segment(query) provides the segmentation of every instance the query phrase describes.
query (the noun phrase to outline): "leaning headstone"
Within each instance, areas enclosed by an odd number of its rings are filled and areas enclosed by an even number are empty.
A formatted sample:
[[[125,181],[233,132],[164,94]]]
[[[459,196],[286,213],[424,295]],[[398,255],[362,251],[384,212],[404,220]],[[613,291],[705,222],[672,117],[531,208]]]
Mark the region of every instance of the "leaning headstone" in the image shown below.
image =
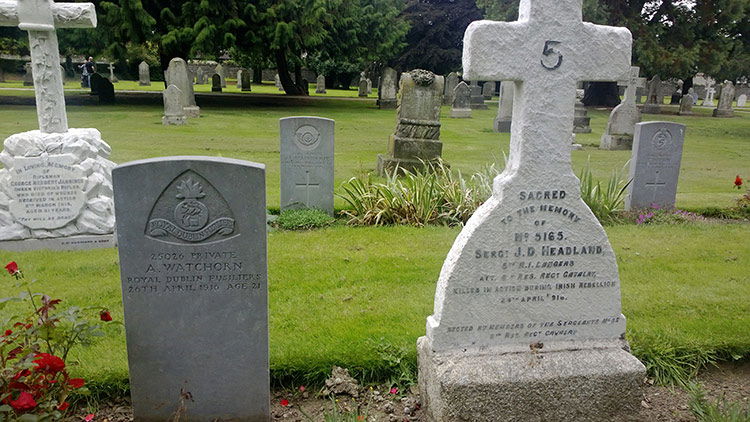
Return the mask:
[[[382,109],[392,109],[397,107],[397,73],[395,69],[388,67],[386,67],[383,72],[378,92],[378,106]]]
[[[248,92],[252,90],[252,72],[244,70],[243,69],[241,76],[241,91],[243,91]]]
[[[639,77],[639,67],[631,67],[628,79],[617,84],[626,86],[623,101],[612,110],[604,133],[601,138],[600,145],[600,149],[609,150],[630,150],[632,147],[635,124],[641,121],[641,113],[636,106],[635,99],[637,88],[645,85],[646,79]]]
[[[212,75],[212,86],[211,91],[214,92],[222,92],[221,80],[221,76],[216,73]]]
[[[631,66],[631,35],[627,29],[581,22],[581,0],[520,0],[518,22],[477,21],[470,24],[464,37],[463,69],[468,80],[516,80],[515,110],[509,161],[503,173],[494,179],[493,195],[470,217],[445,260],[436,289],[434,313],[427,318],[426,336],[418,340],[419,385],[429,421],[563,421],[624,420],[639,412],[645,367],[627,351],[616,257],[604,230],[580,196],[580,184],[571,167],[570,140],[577,81],[619,80]]]
[[[226,70],[223,65],[219,63],[215,68],[215,69],[214,73],[220,75],[221,79],[221,87],[224,88],[226,87]]]
[[[625,203],[625,210],[634,210],[656,206],[664,208],[674,208],[685,133],[685,125],[671,122],[664,122],[653,121],[636,124],[632,156],[630,164],[630,183]]]
[[[485,100],[490,100],[492,97],[494,93],[495,86],[495,82],[491,81],[487,81],[483,84],[482,89],[482,96],[483,96]]]
[[[110,63],[108,67],[109,72],[110,70],[110,74],[109,78],[110,82],[114,83],[118,82],[118,80],[114,73],[114,64],[112,63]]]
[[[471,81],[469,86],[471,93],[471,109],[481,109],[483,110],[488,108],[484,102],[484,98],[482,94],[482,89],[476,81]]]
[[[652,114],[660,114],[661,110],[661,106],[663,102],[661,91],[661,86],[662,82],[659,76],[655,75],[648,83],[647,99],[645,104],[643,105],[642,110],[643,113]]]
[[[721,88],[720,96],[717,108],[713,110],[713,117],[733,117],[733,112],[732,103],[734,99],[735,91],[734,86],[732,82],[727,80],[724,83]]]
[[[687,93],[680,98],[680,105],[678,115],[693,115],[692,108],[695,100],[694,93],[694,89],[691,87]]]
[[[510,133],[512,120],[513,100],[515,85],[513,81],[501,81],[500,96],[497,115],[494,120],[493,128],[495,132],[502,133]]]
[[[358,89],[358,96],[361,97],[366,97],[368,96],[367,89],[367,80],[362,78],[359,82]]]
[[[325,77],[322,73],[317,76],[316,83],[316,93],[319,94],[324,94],[328,91],[326,91],[325,81]]]
[[[454,88],[453,101],[450,117],[453,118],[471,118],[471,109],[470,100],[471,94],[469,86],[465,82],[461,82]]]
[[[459,83],[460,79],[457,72],[450,72],[445,78],[444,104],[449,105],[453,104],[453,96],[456,87]]]
[[[186,123],[187,117],[184,110],[185,104],[183,95],[179,88],[172,84],[170,84],[167,89],[163,91],[163,99],[165,112],[162,121],[163,125],[182,125]]]
[[[736,106],[739,107],[745,107],[747,102],[747,96],[746,94],[742,94],[740,95],[739,95],[736,102]]]
[[[280,171],[281,175],[280,190],[281,209],[319,209],[333,216],[334,166],[334,120],[316,117],[290,117],[280,119]]]
[[[423,168],[425,164],[433,163],[442,157],[442,142],[440,142],[440,112],[444,87],[444,77],[436,75],[426,70],[417,69],[402,74],[400,82],[396,129],[389,139],[387,154],[378,154],[377,170],[380,175],[392,172],[397,168],[410,171]]]
[[[712,86],[708,86],[706,89],[706,94],[703,101],[701,105],[704,106],[708,106],[713,107],[714,103],[714,95],[716,94],[716,90],[713,85]]]
[[[23,86],[34,86],[34,81],[32,69],[32,65],[30,62],[24,64]]]
[[[590,126],[590,122],[591,118],[587,116],[587,111],[583,103],[577,97],[575,104],[574,110],[573,133],[589,133],[592,131]]]
[[[115,94],[114,85],[107,79],[97,73],[93,73],[90,77],[91,94],[99,96],[99,104],[113,104],[115,101]]]
[[[178,419],[196,421],[270,421],[270,404],[265,171],[263,165],[238,160],[209,157],[169,157],[130,162],[113,170],[116,204],[121,283],[132,404],[135,420],[150,421]]]
[[[139,79],[139,86],[151,86],[150,77],[150,69],[148,64],[144,60],[138,65]]]
[[[200,116],[200,108],[196,104],[192,79],[188,70],[186,62],[180,58],[173,58],[169,63],[165,76],[166,82],[171,85],[175,85],[183,94],[185,106],[185,114],[192,119]]]

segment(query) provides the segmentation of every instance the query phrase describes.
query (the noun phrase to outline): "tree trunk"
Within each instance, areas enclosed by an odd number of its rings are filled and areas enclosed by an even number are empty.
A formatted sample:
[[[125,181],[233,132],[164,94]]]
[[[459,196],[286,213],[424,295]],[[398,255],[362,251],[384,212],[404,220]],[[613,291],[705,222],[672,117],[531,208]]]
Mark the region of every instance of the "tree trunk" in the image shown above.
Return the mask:
[[[687,94],[690,88],[693,87],[693,79],[692,75],[687,77],[683,79],[682,93],[683,95]]]
[[[283,89],[287,95],[297,95],[301,96],[306,94],[304,92],[289,76],[289,68],[286,56],[284,52],[285,51],[277,50],[275,54],[276,58],[277,69]]]
[[[601,106],[612,107],[616,106],[620,103],[619,90],[616,82],[589,82],[582,100],[583,104],[587,106]]]
[[[262,82],[262,67],[260,66],[253,66],[253,83],[257,84],[261,84]]]

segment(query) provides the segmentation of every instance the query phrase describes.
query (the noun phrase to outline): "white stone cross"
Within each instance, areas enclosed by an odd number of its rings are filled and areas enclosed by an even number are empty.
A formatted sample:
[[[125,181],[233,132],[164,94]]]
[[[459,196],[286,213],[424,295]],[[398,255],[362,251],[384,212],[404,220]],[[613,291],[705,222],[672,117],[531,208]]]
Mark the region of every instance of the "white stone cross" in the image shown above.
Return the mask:
[[[636,96],[637,88],[645,88],[647,79],[639,76],[639,67],[633,66],[630,69],[629,77],[626,79],[618,82],[618,86],[625,86],[626,88],[623,99],[623,103],[635,104],[635,100]]]
[[[68,128],[63,87],[63,80],[60,65],[59,50],[55,28],[95,28],[97,23],[95,8],[92,3],[55,3],[51,0],[20,0],[14,1],[0,0],[0,26],[16,26],[28,32],[39,125],[43,133],[66,133]]]
[[[614,81],[625,79],[630,68],[632,37],[628,29],[597,25],[582,21],[582,0],[520,0],[518,21],[510,22],[476,21],[469,25],[464,37],[463,67],[465,80],[510,80],[515,82],[510,154],[506,176],[512,176],[520,172],[525,173],[532,180],[544,180],[543,174],[557,178],[573,175],[570,160],[570,130],[573,118],[577,81]]]

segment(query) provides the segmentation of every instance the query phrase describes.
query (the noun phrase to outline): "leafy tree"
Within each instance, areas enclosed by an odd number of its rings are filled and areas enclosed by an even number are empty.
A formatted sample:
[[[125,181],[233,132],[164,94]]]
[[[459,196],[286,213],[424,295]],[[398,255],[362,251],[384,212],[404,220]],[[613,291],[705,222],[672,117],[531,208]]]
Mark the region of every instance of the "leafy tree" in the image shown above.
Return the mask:
[[[402,14],[410,23],[411,27],[406,37],[408,47],[393,63],[398,70],[404,71],[416,68],[422,68],[438,73],[443,74],[460,69],[463,46],[463,38],[465,30],[471,22],[482,19],[482,14],[474,0],[408,0],[406,8]]]

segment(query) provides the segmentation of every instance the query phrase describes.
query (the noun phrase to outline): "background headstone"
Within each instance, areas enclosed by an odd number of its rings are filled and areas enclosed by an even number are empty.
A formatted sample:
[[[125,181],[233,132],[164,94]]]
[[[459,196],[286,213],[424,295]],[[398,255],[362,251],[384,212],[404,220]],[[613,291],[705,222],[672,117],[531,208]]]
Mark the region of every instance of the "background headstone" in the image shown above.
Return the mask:
[[[200,85],[205,84],[205,72],[203,68],[199,66],[196,70],[196,79],[195,84]]]
[[[180,58],[173,58],[169,63],[168,68],[165,74],[165,79],[167,84],[174,85],[182,92],[186,106],[184,107],[187,117],[196,118],[200,116],[200,107],[198,107],[195,100],[194,89],[191,75],[188,69],[186,62]]]
[[[367,80],[362,78],[359,82],[358,89],[358,96],[361,97],[366,97],[368,96],[367,87]]]
[[[663,98],[661,92],[661,86],[662,82],[659,76],[655,75],[648,83],[648,87],[646,103],[643,105],[642,110],[643,113],[654,114],[660,114],[661,110],[661,106],[663,102]]]
[[[124,317],[134,419],[147,421],[170,420],[177,414],[184,420],[207,422],[217,420],[268,421],[270,405],[265,172],[263,165],[237,160],[208,157],[171,157],[136,161],[119,166],[113,171],[117,217],[117,228]]]
[[[469,86],[465,82],[461,82],[454,88],[453,101],[450,117],[453,118],[471,118],[471,109],[470,100],[471,94]]]
[[[456,86],[459,84],[460,80],[459,76],[457,72],[450,72],[445,78],[444,104],[449,105],[453,105],[453,96]]]
[[[604,133],[601,138],[600,145],[600,149],[611,150],[628,150],[632,148],[633,137],[636,123],[640,122],[641,118],[641,113],[635,103],[635,98],[638,87],[645,85],[645,78],[639,77],[639,67],[631,67],[628,79],[620,83],[626,86],[624,97],[621,103],[612,110]]]
[[[24,64],[23,86],[33,86],[34,84],[33,74],[32,70],[32,66],[30,62]]]
[[[574,110],[573,133],[589,133],[592,131],[590,126],[590,122],[591,118],[588,117],[586,108],[579,98],[576,98]]]
[[[250,92],[252,89],[252,72],[248,70],[243,70],[241,76],[241,91]]]
[[[495,86],[495,82],[491,81],[485,81],[482,87],[482,96],[483,96],[485,100],[490,100],[492,97],[494,93]]]
[[[219,74],[215,73],[212,76],[212,86],[211,91],[214,92],[222,92],[221,80],[221,76]]]
[[[326,91],[325,81],[325,77],[322,73],[317,76],[316,83],[316,93],[319,94],[324,94],[328,91]]]
[[[387,67],[384,70],[382,75],[378,93],[378,106],[382,109],[392,109],[397,107],[397,73],[395,69]]]
[[[184,110],[185,104],[183,95],[179,88],[172,84],[170,84],[163,92],[164,111],[165,110],[162,120],[163,125],[182,125],[186,123],[187,117]]]
[[[708,106],[713,107],[714,103],[714,96],[716,92],[716,89],[712,86],[710,86],[706,88],[706,95],[703,102],[702,101],[702,106]]]
[[[692,108],[695,101],[694,93],[694,89],[691,87],[688,92],[680,99],[680,105],[678,115],[693,115]]]
[[[482,94],[482,89],[476,81],[471,81],[469,86],[471,93],[471,109],[481,109],[483,110],[488,108],[484,102],[484,98]]]
[[[240,69],[238,71],[237,69],[236,80],[236,87],[241,90],[242,90],[243,85],[242,84],[242,77],[243,71],[244,70]]]
[[[494,131],[500,133],[510,133],[510,130],[512,121],[513,99],[515,89],[515,85],[513,81],[501,81],[500,96],[497,115],[494,120],[493,127]]]
[[[739,107],[745,107],[746,105],[747,100],[747,96],[746,94],[743,94],[739,95],[736,102],[736,106]]]
[[[280,168],[281,178],[280,188],[281,210],[306,208],[322,210],[333,216],[334,166],[334,120],[316,117],[289,117],[280,119],[280,156],[281,164]]]
[[[93,73],[90,77],[91,94],[99,96],[99,104],[113,104],[115,101],[115,94],[114,85],[107,79],[97,73]]]
[[[214,73],[220,75],[221,81],[221,87],[224,88],[226,87],[226,70],[222,64],[218,64],[216,65]]]
[[[377,169],[379,174],[383,175],[394,170],[397,166],[401,169],[411,171],[418,168],[423,168],[426,163],[434,162],[440,158],[442,153],[442,144],[440,140],[440,111],[443,99],[444,85],[444,78],[425,70],[417,69],[402,74],[400,81],[399,98],[397,113],[397,124],[395,132],[389,139],[387,154],[378,155]]]
[[[733,117],[733,112],[732,103],[734,99],[735,91],[734,84],[730,81],[725,81],[723,85],[721,86],[721,90],[717,108],[713,110],[713,117]]]
[[[278,89],[279,91],[283,91],[284,89],[282,84],[281,83],[280,77],[278,73],[276,74],[275,75],[275,85]]]
[[[150,68],[148,64],[144,60],[138,65],[139,79],[139,86],[151,86],[150,77]]]
[[[110,63],[108,67],[108,69],[110,72],[109,80],[113,83],[117,83],[118,81],[118,80],[114,73],[114,64],[112,63]]]
[[[626,210],[635,210],[655,206],[670,208],[674,207],[685,133],[685,125],[669,122],[651,121],[636,124],[632,156],[630,163],[630,182],[625,204]]]
[[[367,87],[366,89],[367,95],[371,95],[372,93],[372,83],[371,79],[368,78],[366,79]]]

